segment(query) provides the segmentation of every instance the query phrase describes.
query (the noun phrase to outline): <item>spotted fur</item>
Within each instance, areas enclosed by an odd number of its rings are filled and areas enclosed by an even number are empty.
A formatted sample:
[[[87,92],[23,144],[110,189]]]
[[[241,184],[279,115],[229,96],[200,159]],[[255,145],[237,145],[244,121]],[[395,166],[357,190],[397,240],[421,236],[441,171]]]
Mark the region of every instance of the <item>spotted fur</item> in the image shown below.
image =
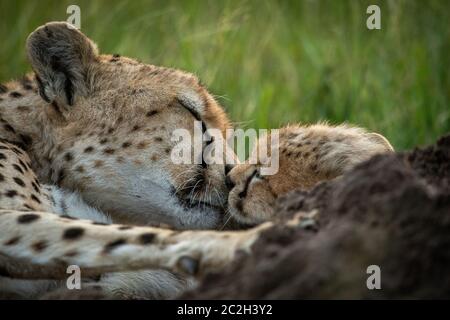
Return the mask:
[[[170,234],[168,230],[131,228],[127,225],[157,225],[164,224],[176,229],[209,229],[220,225],[227,195],[224,166],[174,165],[171,160],[171,150],[177,142],[171,140],[171,133],[176,129],[185,129],[193,133],[195,120],[202,121],[204,128],[218,128],[224,132],[230,125],[225,113],[214,99],[192,74],[172,69],[145,64],[117,55],[101,55],[93,42],[80,32],[66,23],[53,22],[38,28],[27,39],[27,54],[34,72],[21,79],[0,85],[0,259],[0,273],[7,276],[31,278],[56,277],[70,262],[85,267],[88,276],[91,270],[113,271],[141,269],[144,265],[150,268],[159,264],[133,255],[154,250],[155,244]],[[153,296],[168,297],[188,282],[160,271],[161,282],[168,285],[152,292]],[[0,279],[0,288],[15,287],[25,298],[50,286],[38,282],[35,286],[11,282],[6,276]],[[119,261],[125,267],[114,266]],[[158,279],[149,277],[151,284]]]
[[[308,126],[293,125],[279,129],[279,143],[273,146],[268,145],[268,149],[277,148],[279,156],[279,167],[276,174],[264,176],[261,172],[262,163],[268,160],[263,158],[256,162],[258,149],[271,140],[261,137],[256,146],[250,160],[233,168],[227,176],[228,183],[231,190],[229,196],[229,211],[231,216],[242,223],[253,225],[273,219],[275,215],[274,209],[276,200],[279,196],[298,188],[308,190],[320,182],[338,177],[358,164],[379,153],[392,152],[393,148],[386,138],[376,133],[370,133],[363,129],[346,125],[332,126],[325,124],[316,124]],[[269,159],[272,154],[273,150],[269,155]]]
[[[0,243],[0,289],[21,297],[35,297],[55,289],[60,290],[68,264],[81,266],[85,286],[91,296],[98,297],[97,289],[109,296],[132,298],[170,298],[193,284],[189,279],[175,274],[198,275],[210,270],[219,271],[233,259],[237,251],[248,251],[263,229],[272,226],[270,222],[248,230],[223,232],[185,229],[211,229],[221,225],[228,192],[225,183],[225,169],[223,165],[174,165],[170,159],[170,151],[176,142],[170,139],[171,131],[181,128],[193,132],[194,119],[202,122],[204,128],[217,128],[224,131],[230,126],[225,114],[213,98],[194,76],[181,71],[143,64],[131,59],[114,55],[100,55],[94,43],[82,34],[65,23],[50,23],[35,30],[27,40],[27,53],[35,74],[0,86]],[[173,229],[143,226],[165,224]]]

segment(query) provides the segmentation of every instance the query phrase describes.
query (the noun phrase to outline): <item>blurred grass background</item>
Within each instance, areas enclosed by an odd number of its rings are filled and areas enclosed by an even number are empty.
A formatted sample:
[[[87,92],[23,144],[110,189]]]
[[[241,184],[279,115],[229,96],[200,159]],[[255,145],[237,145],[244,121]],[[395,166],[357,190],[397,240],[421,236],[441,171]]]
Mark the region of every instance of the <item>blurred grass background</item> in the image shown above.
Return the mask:
[[[66,13],[67,5],[76,4],[81,7],[81,29],[98,44],[103,53],[118,53],[136,58],[148,63],[180,68],[197,74],[226,109],[235,123],[240,127],[273,128],[288,123],[327,120],[332,123],[351,122],[384,134],[398,150],[433,142],[438,136],[450,131],[450,1],[444,0],[419,1],[405,0],[380,1],[351,0],[239,1],[235,0],[151,1],[140,0],[118,1],[66,1],[0,0],[0,82],[17,77],[30,70],[24,52],[25,39],[32,30],[48,21],[65,20],[70,16]],[[382,30],[369,31],[366,27],[366,9],[369,4],[378,4],[381,8]]]

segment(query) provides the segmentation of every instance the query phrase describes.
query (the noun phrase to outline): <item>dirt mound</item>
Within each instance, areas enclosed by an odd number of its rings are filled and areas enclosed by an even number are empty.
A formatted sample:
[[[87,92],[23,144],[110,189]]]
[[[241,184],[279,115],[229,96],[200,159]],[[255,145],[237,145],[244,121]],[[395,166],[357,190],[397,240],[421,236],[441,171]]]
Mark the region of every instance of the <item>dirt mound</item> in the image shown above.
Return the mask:
[[[406,153],[376,156],[339,179],[320,184],[310,192],[294,191],[279,200],[278,209],[281,218],[285,219],[300,211],[318,210],[317,226],[307,229],[278,226],[268,230],[255,244],[251,255],[241,255],[225,273],[207,275],[197,289],[185,294],[184,298],[204,299],[229,298],[245,299],[338,298],[450,298],[450,276],[448,272],[450,265],[450,135],[440,139],[436,145]],[[381,271],[381,290],[368,290],[366,282],[368,277],[367,268],[371,265],[378,265]]]

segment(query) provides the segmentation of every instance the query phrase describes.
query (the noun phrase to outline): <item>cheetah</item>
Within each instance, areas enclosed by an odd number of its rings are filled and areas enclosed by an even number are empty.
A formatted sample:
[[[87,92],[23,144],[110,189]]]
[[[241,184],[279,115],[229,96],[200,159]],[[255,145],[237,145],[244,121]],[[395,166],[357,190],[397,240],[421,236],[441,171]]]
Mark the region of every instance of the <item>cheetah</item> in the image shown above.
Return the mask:
[[[295,189],[309,190],[319,182],[332,179],[340,176],[358,164],[368,159],[376,154],[390,152],[394,150],[388,140],[380,134],[368,132],[361,128],[346,125],[332,126],[322,123],[308,126],[292,125],[279,129],[278,144],[266,148],[278,148],[278,172],[272,175],[264,175],[261,171],[268,159],[258,159],[258,149],[271,141],[265,135],[259,139],[248,162],[228,169],[227,184],[230,190],[228,210],[231,217],[240,222],[249,225],[256,225],[266,221],[271,220],[275,217],[274,207],[278,197]],[[273,149],[269,156],[273,153]]]
[[[100,54],[94,42],[66,22],[52,22],[38,28],[27,38],[26,51],[34,73],[0,86],[0,228],[0,266],[3,274],[28,278],[55,277],[51,268],[70,262],[63,257],[71,257],[74,264],[87,265],[90,258],[84,257],[74,249],[84,244],[87,253],[89,245],[78,238],[90,239],[110,249],[121,247],[130,235],[129,225],[158,226],[163,224],[177,230],[214,229],[221,223],[228,193],[223,165],[193,164],[174,165],[171,160],[171,151],[176,142],[171,140],[171,133],[179,127],[193,132],[195,121],[200,121],[204,130],[215,128],[224,132],[230,125],[226,113],[194,75],[178,70],[145,64],[126,57]],[[133,241],[145,244],[169,234],[167,230],[152,229]],[[91,220],[91,222],[74,222],[74,218]],[[182,286],[174,275],[172,282],[176,282],[176,288]],[[98,258],[106,254],[92,250]],[[110,235],[104,228],[117,231]]]

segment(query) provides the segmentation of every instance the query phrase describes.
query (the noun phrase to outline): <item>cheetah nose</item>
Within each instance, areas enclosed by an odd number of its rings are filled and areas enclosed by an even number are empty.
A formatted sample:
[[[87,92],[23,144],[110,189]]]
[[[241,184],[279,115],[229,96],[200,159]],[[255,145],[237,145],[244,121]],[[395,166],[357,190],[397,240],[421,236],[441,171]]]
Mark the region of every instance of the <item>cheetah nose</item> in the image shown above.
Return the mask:
[[[225,175],[228,175],[229,173],[234,167],[232,164],[226,164],[225,167]]]
[[[235,184],[232,180],[230,176],[231,175],[227,175],[225,179],[225,183],[227,187],[229,190],[234,189],[232,188],[236,185]]]

